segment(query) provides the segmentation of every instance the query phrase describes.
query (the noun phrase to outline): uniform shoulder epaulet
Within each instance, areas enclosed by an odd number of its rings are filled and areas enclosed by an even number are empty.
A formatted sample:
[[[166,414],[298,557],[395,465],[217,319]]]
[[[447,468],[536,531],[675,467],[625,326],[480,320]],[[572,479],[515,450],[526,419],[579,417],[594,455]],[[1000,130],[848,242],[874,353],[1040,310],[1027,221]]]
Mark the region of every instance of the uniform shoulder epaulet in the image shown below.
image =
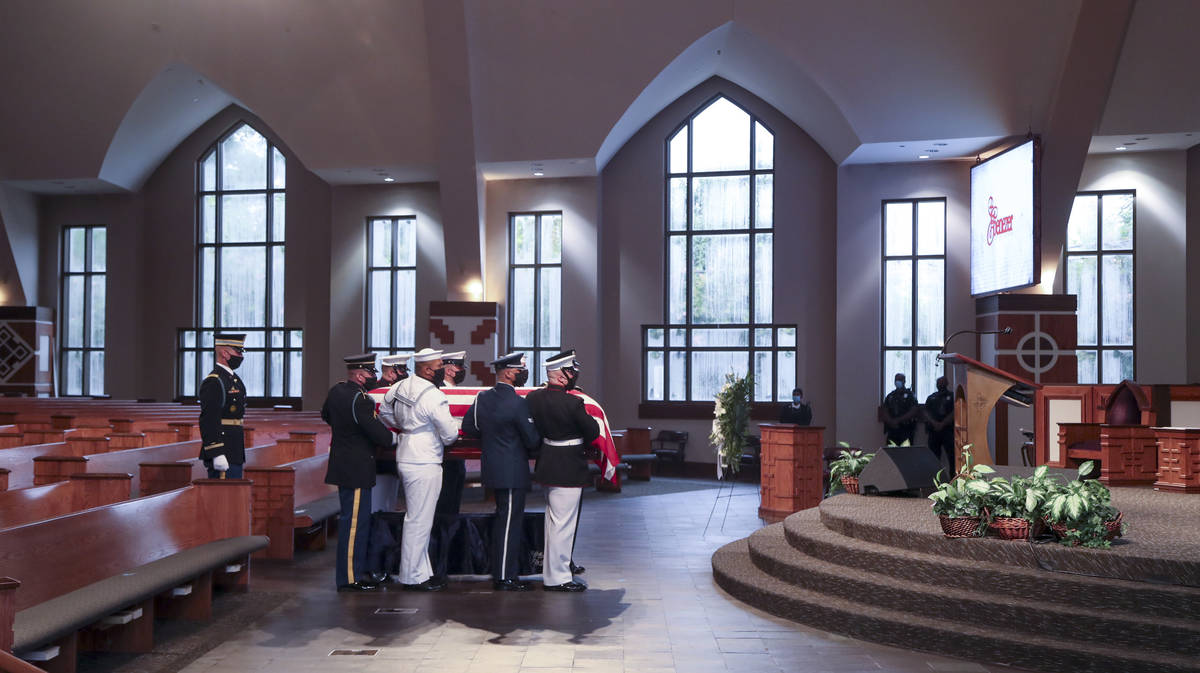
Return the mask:
[[[213,378],[218,379],[220,378],[218,373],[214,371],[206,376],[205,379]]]

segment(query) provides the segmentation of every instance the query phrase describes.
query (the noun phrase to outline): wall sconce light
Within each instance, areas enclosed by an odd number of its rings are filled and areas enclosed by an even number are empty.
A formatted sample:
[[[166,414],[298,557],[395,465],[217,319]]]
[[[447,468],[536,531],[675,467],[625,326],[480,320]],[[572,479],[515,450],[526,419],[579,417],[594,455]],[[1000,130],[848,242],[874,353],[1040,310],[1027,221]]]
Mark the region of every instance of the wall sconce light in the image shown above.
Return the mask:
[[[466,284],[465,289],[469,296],[475,301],[482,301],[483,297],[483,283],[479,280],[472,280]]]

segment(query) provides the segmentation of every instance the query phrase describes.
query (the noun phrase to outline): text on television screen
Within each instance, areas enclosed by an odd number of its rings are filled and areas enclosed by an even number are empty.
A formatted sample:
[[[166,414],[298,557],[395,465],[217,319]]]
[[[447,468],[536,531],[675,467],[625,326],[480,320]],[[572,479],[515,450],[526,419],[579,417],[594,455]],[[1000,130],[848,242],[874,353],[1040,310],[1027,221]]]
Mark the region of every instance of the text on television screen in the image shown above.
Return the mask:
[[[1036,258],[1035,185],[1035,142],[1031,140],[971,168],[971,294],[980,295],[1034,284],[1037,280],[1035,273]]]

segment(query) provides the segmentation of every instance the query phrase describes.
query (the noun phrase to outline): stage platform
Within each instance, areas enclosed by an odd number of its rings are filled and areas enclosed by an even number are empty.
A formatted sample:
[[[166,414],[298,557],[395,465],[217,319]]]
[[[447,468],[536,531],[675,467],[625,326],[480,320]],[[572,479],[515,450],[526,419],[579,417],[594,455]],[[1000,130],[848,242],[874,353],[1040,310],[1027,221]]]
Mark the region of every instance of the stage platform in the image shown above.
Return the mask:
[[[880,643],[1044,671],[1200,671],[1200,497],[1135,488],[1113,488],[1113,500],[1130,525],[1125,537],[1106,550],[1068,548],[1056,543],[944,538],[927,499],[839,495],[720,549],[712,556],[715,581],[733,596],[768,612],[833,632]]]

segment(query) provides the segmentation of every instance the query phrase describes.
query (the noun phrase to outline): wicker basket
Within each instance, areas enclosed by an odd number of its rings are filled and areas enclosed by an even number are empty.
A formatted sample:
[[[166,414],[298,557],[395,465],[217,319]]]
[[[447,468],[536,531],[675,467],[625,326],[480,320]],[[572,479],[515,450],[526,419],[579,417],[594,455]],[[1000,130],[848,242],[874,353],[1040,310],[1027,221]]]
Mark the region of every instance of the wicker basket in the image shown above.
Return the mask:
[[[1123,518],[1123,513],[1118,512],[1116,518],[1105,523],[1106,533],[1105,540],[1110,541],[1122,535],[1121,529]],[[1067,530],[1065,524],[1047,522],[1048,525],[1059,538],[1063,538]]]
[[[840,480],[847,494],[859,494],[859,477],[840,477]]]
[[[1030,530],[1030,522],[1023,518],[1011,517],[994,517],[988,525],[988,531],[995,533],[997,538],[1009,540],[1025,540],[1029,538]]]
[[[974,537],[978,536],[978,531],[981,521],[980,517],[948,517],[944,515],[939,515],[941,526],[945,536],[951,538],[961,538]]]

